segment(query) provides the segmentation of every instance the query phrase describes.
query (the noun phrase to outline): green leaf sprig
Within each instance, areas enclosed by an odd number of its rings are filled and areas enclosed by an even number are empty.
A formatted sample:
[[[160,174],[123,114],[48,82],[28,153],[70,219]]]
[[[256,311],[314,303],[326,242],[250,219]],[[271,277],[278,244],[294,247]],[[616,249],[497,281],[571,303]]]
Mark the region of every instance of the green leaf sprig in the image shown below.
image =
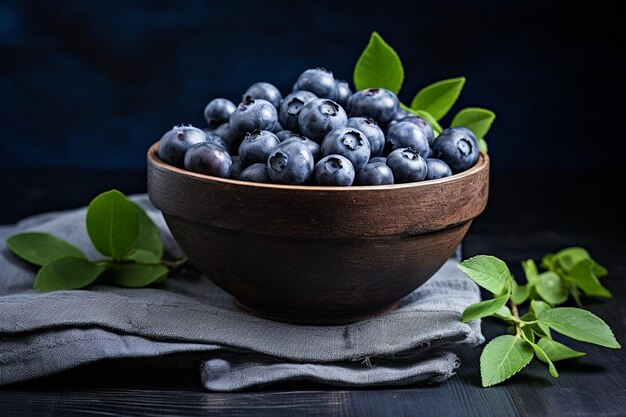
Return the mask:
[[[371,88],[385,88],[396,94],[400,92],[405,76],[404,67],[397,53],[377,32],[373,32],[368,44],[355,64],[353,80],[356,90]],[[458,99],[466,81],[465,77],[457,77],[436,82],[423,88],[415,94],[410,106],[401,103],[402,108],[423,118],[430,124],[437,135],[444,129],[439,122],[452,108]],[[457,127],[461,126],[471,129],[478,139],[478,144],[481,151],[487,152],[487,145],[484,139],[495,119],[495,113],[487,109],[475,107],[469,107],[461,110],[455,115],[449,127]]]
[[[545,256],[541,264],[548,270],[539,274],[535,262],[531,259],[524,261],[522,265],[527,281],[524,285],[517,284],[505,262],[493,256],[479,255],[461,262],[458,267],[480,286],[492,293],[493,298],[468,306],[462,314],[462,321],[467,322],[486,317],[492,317],[505,321],[509,326],[509,334],[496,337],[485,346],[480,358],[480,369],[482,384],[485,388],[502,382],[520,371],[535,357],[546,363],[550,374],[556,378],[558,374],[554,362],[566,359],[574,359],[586,355],[552,339],[553,331],[576,340],[615,349],[621,347],[607,324],[594,314],[582,308],[556,306],[565,302],[570,294],[581,307],[580,295],[603,297],[610,297],[610,292],[600,284],[598,277],[607,275],[607,270],[592,259],[588,251],[578,247],[572,247]],[[528,311],[520,316],[521,304],[530,300]]]
[[[53,235],[39,232],[30,232],[13,235],[7,239],[7,245],[12,252],[24,260],[41,267],[36,275],[33,288],[40,291],[68,290],[82,288],[92,284],[99,280],[125,287],[142,287],[164,281],[170,273],[188,263],[187,257],[172,261],[163,261],[163,244],[158,230],[156,226],[141,207],[116,190],[111,190],[98,195],[89,205],[86,216],[86,225],[88,234],[93,245],[106,258],[95,260],[88,260],[85,254],[77,247]]]

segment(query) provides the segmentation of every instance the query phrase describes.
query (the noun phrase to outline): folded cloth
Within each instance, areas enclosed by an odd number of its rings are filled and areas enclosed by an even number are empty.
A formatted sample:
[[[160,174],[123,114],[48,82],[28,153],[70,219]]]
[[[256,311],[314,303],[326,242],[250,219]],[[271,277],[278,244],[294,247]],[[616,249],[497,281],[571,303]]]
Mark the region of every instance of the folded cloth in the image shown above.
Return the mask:
[[[100,285],[81,290],[41,293],[31,290],[36,269],[11,253],[4,243],[7,237],[18,232],[37,231],[52,233],[78,246],[92,259],[100,258],[90,242],[85,229],[85,208],[66,212],[45,214],[29,218],[13,226],[0,227],[0,384],[25,381],[103,359],[152,357],[184,352],[206,355],[201,367],[202,384],[210,391],[233,391],[280,381],[305,380],[334,386],[353,386],[427,384],[442,381],[453,375],[460,362],[452,350],[464,346],[474,346],[484,341],[478,320],[465,325],[459,320],[464,307],[480,300],[478,287],[455,267],[458,261],[451,259],[425,284],[404,298],[397,310],[372,319],[347,325],[327,326],[292,325],[258,318],[237,308],[234,299],[192,268],[184,269],[153,288],[130,289]],[[160,229],[168,257],[178,257],[182,254],[169,232],[160,212],[143,195],[133,197],[148,213]]]

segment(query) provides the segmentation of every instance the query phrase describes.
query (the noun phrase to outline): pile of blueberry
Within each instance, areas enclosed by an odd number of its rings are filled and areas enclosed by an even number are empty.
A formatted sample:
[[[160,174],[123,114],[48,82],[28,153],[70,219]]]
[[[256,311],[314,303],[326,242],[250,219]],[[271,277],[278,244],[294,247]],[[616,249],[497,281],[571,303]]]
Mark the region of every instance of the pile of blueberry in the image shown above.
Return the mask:
[[[190,126],[177,126],[164,134],[159,144],[158,155],[165,162],[191,171],[214,176],[264,183],[293,184],[310,184],[330,186],[377,185],[414,182],[442,178],[468,169],[476,163],[479,153],[476,138],[470,130],[460,127],[447,129],[435,138],[434,130],[425,120],[401,108],[395,94],[383,88],[366,89],[353,94],[346,81],[335,80],[332,73],[323,68],[305,70],[294,84],[293,91],[284,98],[275,86],[264,82],[254,83],[243,95],[243,100],[238,106],[226,99],[220,98],[210,101],[203,112],[210,127],[203,130]]]

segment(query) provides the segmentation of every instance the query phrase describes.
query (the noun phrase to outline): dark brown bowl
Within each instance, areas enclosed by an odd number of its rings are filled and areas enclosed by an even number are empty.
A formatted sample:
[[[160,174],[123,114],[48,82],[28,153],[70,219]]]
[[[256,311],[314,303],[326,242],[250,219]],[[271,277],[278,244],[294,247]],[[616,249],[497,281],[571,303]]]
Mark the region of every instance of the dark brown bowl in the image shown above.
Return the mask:
[[[242,307],[258,315],[276,320],[303,323],[347,323],[370,317],[395,308],[401,298],[420,286],[440,268],[460,243],[474,218],[484,210],[488,198],[489,157],[481,153],[478,163],[467,171],[441,180],[386,186],[323,187],[262,184],[213,177],[189,172],[164,163],[157,156],[158,141],[148,151],[148,191],[153,204],[162,211],[174,237],[195,266],[216,284],[234,296]]]

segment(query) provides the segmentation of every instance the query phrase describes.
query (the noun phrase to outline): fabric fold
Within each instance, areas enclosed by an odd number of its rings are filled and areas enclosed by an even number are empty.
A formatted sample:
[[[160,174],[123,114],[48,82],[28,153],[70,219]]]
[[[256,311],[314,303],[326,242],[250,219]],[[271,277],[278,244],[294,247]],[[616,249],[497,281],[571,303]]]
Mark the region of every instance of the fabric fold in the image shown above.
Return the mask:
[[[14,226],[0,227],[0,384],[28,380],[103,359],[152,357],[184,352],[204,353],[207,357],[201,365],[202,384],[209,390],[230,391],[283,381],[308,381],[339,386],[397,385],[433,383],[450,377],[459,363],[453,351],[464,346],[475,346],[483,341],[479,321],[466,324],[459,321],[464,307],[481,300],[477,286],[456,268],[457,260],[451,259],[425,284],[403,299],[397,310],[366,321],[340,326],[309,326],[285,324],[258,318],[237,308],[233,298],[192,268],[182,270],[159,286],[138,289],[98,286],[85,290],[39,293],[32,290],[35,269],[12,254],[6,247],[5,239],[12,234],[27,231],[39,231],[52,233],[80,247],[91,258],[100,258],[90,243],[84,226],[85,208],[61,213],[48,213],[27,219]],[[151,206],[146,195],[133,197],[148,213],[160,229],[168,256],[176,257],[182,255],[160,213]]]

